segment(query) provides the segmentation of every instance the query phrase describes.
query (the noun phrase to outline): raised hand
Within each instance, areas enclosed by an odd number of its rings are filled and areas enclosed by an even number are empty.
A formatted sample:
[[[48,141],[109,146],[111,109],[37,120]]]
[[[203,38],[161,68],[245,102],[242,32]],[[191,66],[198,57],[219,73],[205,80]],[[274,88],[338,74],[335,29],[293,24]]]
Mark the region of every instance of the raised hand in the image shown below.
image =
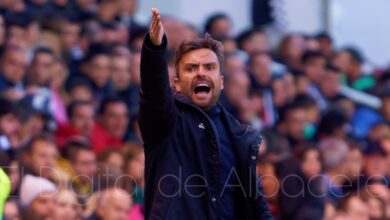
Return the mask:
[[[162,24],[161,22],[160,15],[159,11],[155,8],[152,8],[151,10],[152,14],[152,18],[151,23],[149,29],[149,33],[150,39],[154,45],[158,46],[161,45],[164,33],[164,29]]]

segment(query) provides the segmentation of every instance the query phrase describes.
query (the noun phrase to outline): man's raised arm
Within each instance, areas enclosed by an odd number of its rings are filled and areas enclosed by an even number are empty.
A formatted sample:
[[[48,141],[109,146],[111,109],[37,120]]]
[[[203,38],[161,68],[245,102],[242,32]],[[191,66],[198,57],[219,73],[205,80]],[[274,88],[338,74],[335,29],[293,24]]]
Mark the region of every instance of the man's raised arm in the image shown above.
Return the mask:
[[[157,9],[154,8],[151,10],[153,15],[148,34],[145,37],[142,49],[141,58],[141,98],[139,118],[140,127],[145,144],[156,142],[164,138],[173,127],[175,120],[174,114],[175,108],[170,88],[166,56],[167,39],[164,33],[164,29],[160,19],[160,15]]]

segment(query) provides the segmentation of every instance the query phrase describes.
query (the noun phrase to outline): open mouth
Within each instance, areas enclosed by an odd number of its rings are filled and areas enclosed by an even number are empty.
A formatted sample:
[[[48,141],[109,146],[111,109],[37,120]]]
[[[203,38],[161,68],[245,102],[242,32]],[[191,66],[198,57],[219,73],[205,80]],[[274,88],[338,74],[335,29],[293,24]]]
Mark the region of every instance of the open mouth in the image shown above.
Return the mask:
[[[196,85],[194,89],[194,93],[196,94],[201,93],[209,93],[211,89],[209,85],[204,83],[199,83],[201,84]]]

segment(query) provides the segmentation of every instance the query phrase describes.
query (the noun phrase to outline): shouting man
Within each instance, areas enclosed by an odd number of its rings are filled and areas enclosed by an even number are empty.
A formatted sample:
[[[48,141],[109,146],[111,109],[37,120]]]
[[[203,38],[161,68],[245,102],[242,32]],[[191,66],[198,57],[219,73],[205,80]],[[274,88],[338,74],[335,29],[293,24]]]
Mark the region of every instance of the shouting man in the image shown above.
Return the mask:
[[[146,164],[145,171],[146,182],[145,195],[145,219],[273,219],[262,194],[262,190],[259,179],[256,175],[256,163],[261,139],[258,133],[241,124],[235,119],[217,102],[223,87],[224,78],[221,72],[223,62],[222,47],[220,42],[214,40],[208,35],[197,40],[183,42],[176,53],[176,69],[177,75],[174,82],[175,92],[171,91],[165,54],[167,46],[167,40],[158,10],[152,9],[152,19],[149,31],[144,41],[141,58],[141,81],[140,126],[144,142]]]

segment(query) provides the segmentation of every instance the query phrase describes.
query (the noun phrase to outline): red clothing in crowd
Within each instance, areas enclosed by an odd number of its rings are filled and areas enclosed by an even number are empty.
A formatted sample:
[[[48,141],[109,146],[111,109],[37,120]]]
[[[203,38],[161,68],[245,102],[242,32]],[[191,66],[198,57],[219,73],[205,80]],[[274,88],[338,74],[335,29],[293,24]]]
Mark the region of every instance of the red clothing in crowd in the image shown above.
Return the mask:
[[[95,153],[98,154],[103,150],[110,147],[118,147],[122,146],[123,142],[121,140],[110,135],[104,128],[97,124],[95,124],[93,128],[90,136],[88,137],[90,141],[92,147]],[[78,136],[81,134],[80,133],[77,129],[72,126],[68,124],[60,124],[57,129],[55,134],[56,136],[56,141],[58,146],[61,147],[68,139],[72,137]]]

